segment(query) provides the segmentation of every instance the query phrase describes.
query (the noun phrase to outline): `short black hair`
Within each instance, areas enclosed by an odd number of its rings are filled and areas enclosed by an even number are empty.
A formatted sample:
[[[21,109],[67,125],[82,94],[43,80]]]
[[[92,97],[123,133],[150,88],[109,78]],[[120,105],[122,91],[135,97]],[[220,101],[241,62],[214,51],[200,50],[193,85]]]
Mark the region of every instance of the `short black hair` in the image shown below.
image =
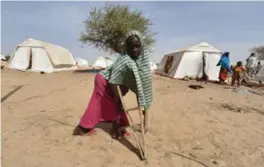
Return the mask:
[[[242,61],[238,61],[237,64],[237,66],[242,66],[243,65]]]

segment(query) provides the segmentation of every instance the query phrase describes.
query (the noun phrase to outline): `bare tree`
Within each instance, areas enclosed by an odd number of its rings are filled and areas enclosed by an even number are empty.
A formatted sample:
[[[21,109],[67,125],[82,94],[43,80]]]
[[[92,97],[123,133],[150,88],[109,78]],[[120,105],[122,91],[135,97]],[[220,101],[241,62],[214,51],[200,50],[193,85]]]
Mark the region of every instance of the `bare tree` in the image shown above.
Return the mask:
[[[154,35],[156,34],[151,31],[150,27],[152,24],[151,19],[144,17],[142,11],[131,11],[127,5],[106,5],[100,8],[95,7],[90,10],[88,18],[84,22],[85,28],[85,32],[81,33],[80,41],[85,44],[89,44],[99,49],[106,51],[112,50],[113,43],[115,42],[115,37],[125,35],[128,31],[132,30],[136,30],[140,32],[144,35],[144,42],[148,50],[155,42]]]

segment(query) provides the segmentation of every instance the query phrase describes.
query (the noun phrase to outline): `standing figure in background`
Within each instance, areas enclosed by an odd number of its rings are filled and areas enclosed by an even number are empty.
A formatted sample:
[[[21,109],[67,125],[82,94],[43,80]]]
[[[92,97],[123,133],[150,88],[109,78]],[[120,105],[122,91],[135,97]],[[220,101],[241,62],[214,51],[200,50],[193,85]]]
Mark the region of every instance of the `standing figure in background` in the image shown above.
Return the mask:
[[[225,54],[224,52],[221,58],[217,64],[217,66],[220,66],[219,79],[220,83],[223,84],[227,78],[229,72],[230,74],[231,72],[230,65],[229,52],[225,52]]]
[[[255,53],[251,53],[249,57],[246,61],[247,74],[252,78],[254,74],[254,71],[256,67],[257,57],[256,59]]]
[[[247,68],[243,67],[243,65],[241,61],[239,61],[236,66],[232,68],[232,79],[231,86],[235,86],[234,85],[236,81],[237,83],[238,88],[241,84],[241,81],[243,73],[247,70],[245,69]]]
[[[261,62],[258,62],[258,66],[257,64],[255,75],[257,75],[262,67]]]

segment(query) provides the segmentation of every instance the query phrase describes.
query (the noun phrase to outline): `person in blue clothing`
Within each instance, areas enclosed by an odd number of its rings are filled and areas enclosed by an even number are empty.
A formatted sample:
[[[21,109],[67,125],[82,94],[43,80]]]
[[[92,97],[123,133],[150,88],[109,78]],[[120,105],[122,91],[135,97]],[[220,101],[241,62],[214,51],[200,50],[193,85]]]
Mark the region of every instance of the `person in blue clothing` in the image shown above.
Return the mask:
[[[225,52],[225,54],[224,52],[221,58],[217,64],[217,66],[220,66],[219,79],[220,83],[223,84],[227,78],[229,72],[230,73],[232,72],[230,66],[229,52]]]

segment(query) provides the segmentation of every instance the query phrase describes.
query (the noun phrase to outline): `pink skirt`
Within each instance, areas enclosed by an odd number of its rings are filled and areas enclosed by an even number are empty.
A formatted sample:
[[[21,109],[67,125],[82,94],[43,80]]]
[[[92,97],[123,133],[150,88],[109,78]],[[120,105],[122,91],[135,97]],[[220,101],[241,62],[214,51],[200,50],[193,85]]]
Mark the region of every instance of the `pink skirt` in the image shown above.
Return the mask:
[[[124,112],[121,112],[121,109],[119,104],[117,104],[113,97],[113,93],[110,86],[108,82],[102,75],[98,74],[96,74],[94,81],[94,89],[89,103],[80,121],[79,125],[83,127],[83,128],[87,128],[91,129],[94,128],[97,123],[104,121],[115,121],[118,117],[121,122],[119,123],[123,126],[128,126],[128,121],[126,116]],[[128,92],[128,90],[125,86],[121,86],[121,88],[123,96]]]

